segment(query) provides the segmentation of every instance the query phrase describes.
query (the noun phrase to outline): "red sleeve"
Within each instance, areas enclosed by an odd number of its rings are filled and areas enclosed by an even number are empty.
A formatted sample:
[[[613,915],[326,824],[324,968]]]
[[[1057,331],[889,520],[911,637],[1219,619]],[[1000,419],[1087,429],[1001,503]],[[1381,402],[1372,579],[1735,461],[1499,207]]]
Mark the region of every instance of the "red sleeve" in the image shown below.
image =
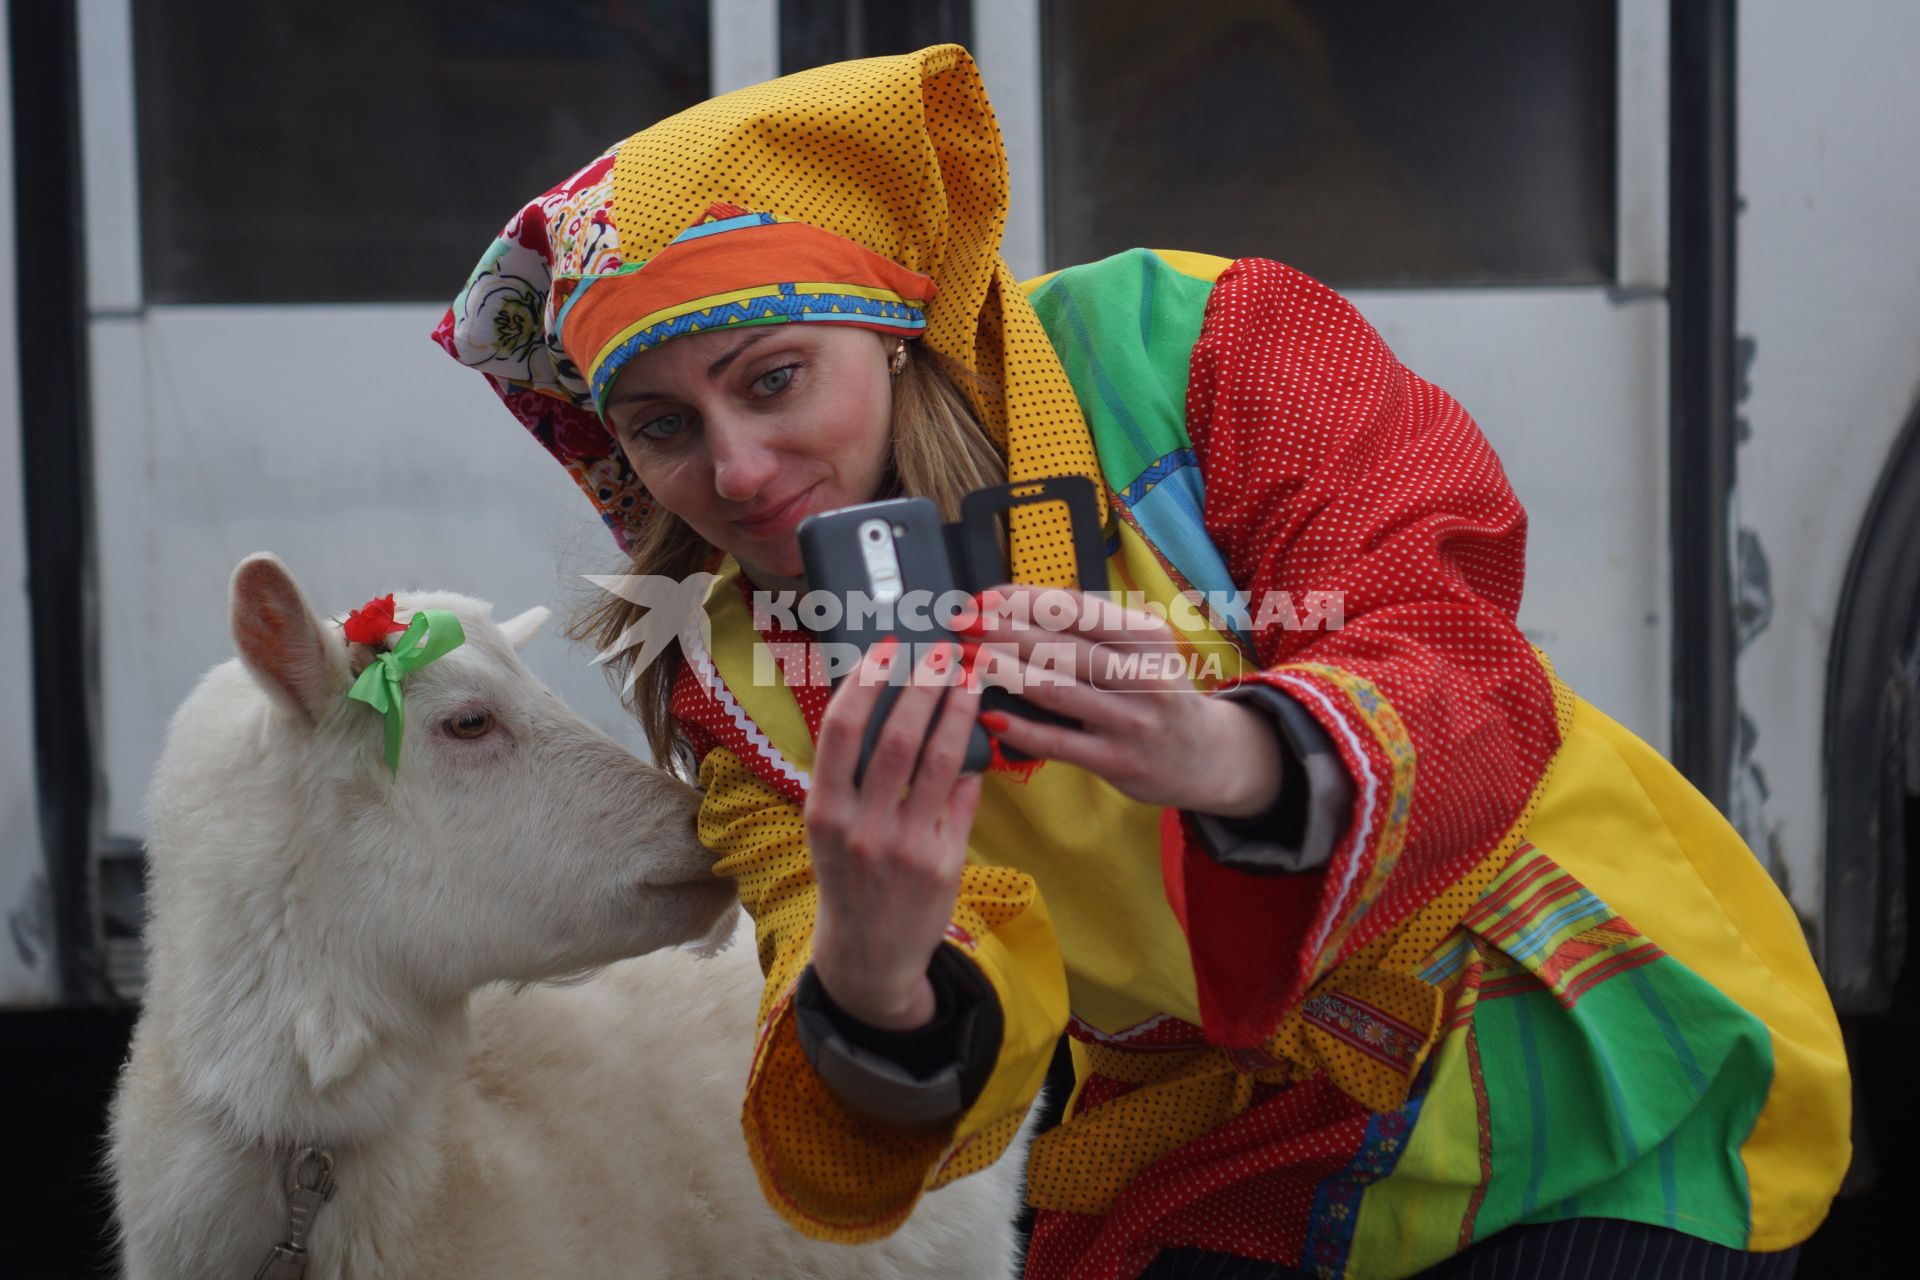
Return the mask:
[[[1402,921],[1479,859],[1513,825],[1558,743],[1550,682],[1514,620],[1523,587],[1526,516],[1488,442],[1454,399],[1404,368],[1352,306],[1326,287],[1279,263],[1250,259],[1236,262],[1216,283],[1191,361],[1186,418],[1205,479],[1205,526],[1253,608],[1260,680],[1284,691],[1312,714],[1336,744],[1356,786],[1352,816],[1326,868],[1298,875],[1259,876],[1223,867],[1202,853],[1177,811],[1167,812],[1163,845],[1168,892],[1189,939],[1208,1038],[1230,1044],[1259,1044],[1320,976]],[[1310,621],[1315,600],[1339,602],[1339,627],[1287,628],[1286,606]]]

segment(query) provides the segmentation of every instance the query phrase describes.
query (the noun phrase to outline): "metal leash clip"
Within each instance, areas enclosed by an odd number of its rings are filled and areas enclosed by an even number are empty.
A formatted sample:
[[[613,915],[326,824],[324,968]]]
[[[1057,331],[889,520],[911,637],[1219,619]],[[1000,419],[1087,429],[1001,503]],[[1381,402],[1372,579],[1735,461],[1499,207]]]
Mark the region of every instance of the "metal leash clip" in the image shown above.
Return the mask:
[[[307,1270],[308,1256],[305,1240],[320,1206],[334,1195],[333,1157],[329,1151],[310,1147],[301,1150],[290,1164],[288,1178],[288,1223],[286,1239],[273,1248],[254,1274],[253,1280],[303,1280]]]

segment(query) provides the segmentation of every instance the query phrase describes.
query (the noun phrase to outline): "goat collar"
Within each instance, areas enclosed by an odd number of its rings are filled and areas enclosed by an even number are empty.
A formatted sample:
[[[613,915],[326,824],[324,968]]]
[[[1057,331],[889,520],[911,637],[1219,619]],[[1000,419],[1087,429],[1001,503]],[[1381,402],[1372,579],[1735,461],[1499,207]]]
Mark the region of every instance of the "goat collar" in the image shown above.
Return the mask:
[[[284,1239],[274,1246],[255,1273],[254,1280],[303,1280],[309,1259],[305,1241],[320,1207],[335,1194],[334,1158],[329,1148],[308,1146],[300,1149],[289,1164],[287,1184],[287,1225]],[[275,1142],[275,1151],[282,1149],[281,1143]]]

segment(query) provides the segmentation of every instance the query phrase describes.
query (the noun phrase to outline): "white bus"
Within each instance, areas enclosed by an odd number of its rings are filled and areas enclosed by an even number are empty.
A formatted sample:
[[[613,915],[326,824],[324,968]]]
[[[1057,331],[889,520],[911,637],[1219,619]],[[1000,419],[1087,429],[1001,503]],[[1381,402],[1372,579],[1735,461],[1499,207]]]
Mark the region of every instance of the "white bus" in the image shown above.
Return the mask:
[[[140,797],[167,717],[200,672],[225,656],[224,584],[244,553],[278,551],[326,609],[418,584],[568,611],[614,554],[567,481],[426,335],[489,237],[520,202],[632,128],[712,93],[816,63],[960,38],[977,53],[998,109],[1016,191],[1006,254],[1022,275],[1140,244],[1286,259],[1347,292],[1406,362],[1473,412],[1535,517],[1523,625],[1573,687],[1674,758],[1730,815],[1793,903],[1849,1024],[1869,1087],[1889,1018],[1912,1018],[1912,982],[1902,987],[1907,880],[1920,822],[1920,207],[1920,7],[1898,0],[1604,0],[1432,2],[1073,0],[629,0],[441,5],[12,0],[0,112],[0,384],[0,580],[0,725],[0,1009],[124,1006],[139,999]],[[548,636],[530,659],[565,698],[632,744],[639,739],[584,653]],[[1861,1151],[1884,1118],[1867,1096]]]

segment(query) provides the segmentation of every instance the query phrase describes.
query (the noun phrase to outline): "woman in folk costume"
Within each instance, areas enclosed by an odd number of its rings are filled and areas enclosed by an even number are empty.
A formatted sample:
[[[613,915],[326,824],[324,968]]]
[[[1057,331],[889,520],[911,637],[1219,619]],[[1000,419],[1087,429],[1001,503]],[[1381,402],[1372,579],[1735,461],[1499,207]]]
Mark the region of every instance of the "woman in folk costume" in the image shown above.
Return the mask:
[[[1079,1077],[1067,1120],[1032,1146],[1030,1277],[1466,1274],[1476,1261],[1550,1275],[1566,1259],[1620,1258],[1616,1275],[1784,1275],[1825,1212],[1848,1159],[1848,1081],[1835,1018],[1790,909],[1728,824],[1654,752],[1567,689],[1517,629],[1526,518],[1486,442],[1460,405],[1404,368],[1344,299],[1277,262],[1134,251],[1021,286],[997,256],[1008,192],[999,136],[970,56],[952,46],[822,68],[716,98],[634,135],[520,211],[485,256],[435,337],[492,386],[587,493],[640,574],[715,573],[702,625],[637,675],[636,705],[660,757],[692,768],[705,791],[700,831],[756,921],[766,987],[741,1124],[768,1199],[803,1233],[852,1242],[887,1234],[926,1192],[995,1160],[1016,1133],[1065,1027]],[[1183,591],[1246,593],[1248,615],[1171,608],[1157,643],[1229,657],[1212,688],[1137,677],[1156,697],[1092,687],[1083,656],[1114,624],[1088,606],[1069,631],[1082,683],[1029,694],[1083,722],[1077,731],[985,715],[1000,741],[1045,763],[961,778],[956,751],[978,712],[977,676],[938,702],[939,652],[895,706],[866,787],[850,777],[873,689],[766,676],[765,645],[811,643],[748,600],[801,574],[793,528],[808,513],[899,494],[933,497],[949,520],[968,489],[1063,474],[1089,476],[1100,490],[1111,587],[1166,605]],[[1034,588],[1074,581],[1065,523],[1032,516],[1013,525],[1013,578]],[[971,631],[1031,655],[1036,628],[989,606]],[[1339,602],[1340,617],[1275,620],[1267,600]],[[610,640],[643,612],[622,602],[599,620]]]

